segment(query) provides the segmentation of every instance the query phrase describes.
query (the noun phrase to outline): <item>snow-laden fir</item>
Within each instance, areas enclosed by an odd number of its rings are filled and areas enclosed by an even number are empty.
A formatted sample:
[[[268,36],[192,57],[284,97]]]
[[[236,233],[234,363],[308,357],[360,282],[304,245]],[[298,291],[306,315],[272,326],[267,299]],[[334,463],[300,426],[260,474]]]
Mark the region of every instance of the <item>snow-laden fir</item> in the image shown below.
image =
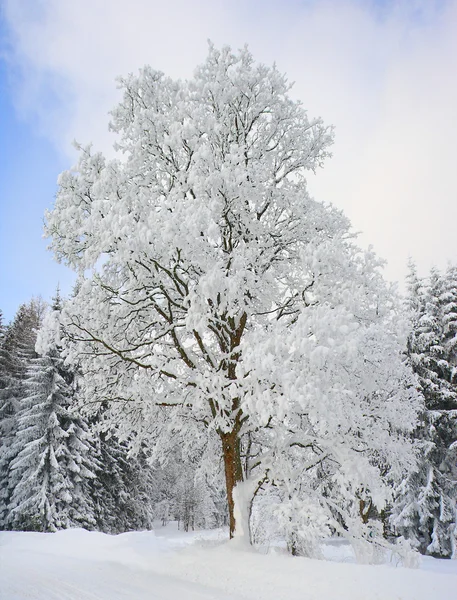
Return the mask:
[[[420,279],[412,263],[408,280],[409,293],[408,297],[412,316],[412,331],[408,340],[408,353],[412,367],[419,377],[420,386],[425,399],[425,405],[414,435],[420,447],[420,455],[418,466],[398,487],[392,510],[392,523],[396,531],[407,538],[421,553],[441,557],[455,557],[457,553],[457,331],[457,268],[451,265],[443,275],[433,268],[429,278]]]

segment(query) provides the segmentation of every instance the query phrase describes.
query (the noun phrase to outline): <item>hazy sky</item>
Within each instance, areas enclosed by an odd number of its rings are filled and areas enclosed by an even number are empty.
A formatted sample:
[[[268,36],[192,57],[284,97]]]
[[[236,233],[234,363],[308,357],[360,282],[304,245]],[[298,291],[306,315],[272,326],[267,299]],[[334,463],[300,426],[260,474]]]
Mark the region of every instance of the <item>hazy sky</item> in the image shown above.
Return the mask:
[[[229,44],[238,49],[247,42],[256,59],[269,65],[273,62],[296,83],[292,94],[301,99],[311,116],[322,116],[326,123],[336,125],[334,155],[319,174],[308,181],[315,197],[341,207],[350,217],[363,245],[373,244],[378,254],[387,259],[386,276],[393,280],[403,280],[409,254],[416,260],[423,275],[434,264],[443,269],[448,260],[457,261],[457,0],[301,0],[162,0],[4,0],[1,29],[0,100],[0,306],[9,320],[20,303],[39,293],[49,299],[59,280],[64,292],[68,292],[73,278],[64,268],[56,266],[41,237],[43,209],[52,206],[57,174],[76,160],[70,141],[93,142],[96,148],[109,152],[113,141],[107,131],[108,113],[118,99],[114,77],[131,72],[148,63],[174,77],[188,77],[206,55],[208,37],[217,45]]]

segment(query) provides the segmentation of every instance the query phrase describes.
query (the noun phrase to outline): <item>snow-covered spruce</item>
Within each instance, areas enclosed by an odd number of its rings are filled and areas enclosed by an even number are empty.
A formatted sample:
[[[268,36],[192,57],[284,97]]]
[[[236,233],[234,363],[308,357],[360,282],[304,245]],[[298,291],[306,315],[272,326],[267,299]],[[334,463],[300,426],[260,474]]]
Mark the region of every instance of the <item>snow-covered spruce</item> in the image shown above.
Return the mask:
[[[47,229],[56,256],[80,273],[78,293],[66,311],[66,322],[73,341],[72,352],[87,372],[87,400],[111,401],[106,416],[121,425],[127,438],[134,429],[140,440],[148,437],[153,423],[161,422],[173,436],[161,436],[161,443],[201,444],[208,436],[218,441],[219,453],[206,458],[224,463],[231,535],[248,533],[253,499],[273,487],[288,500],[293,514],[276,515],[284,533],[299,508],[315,501],[319,528],[313,520],[313,537],[334,527],[360,536],[361,502],[372,502],[380,509],[389,496],[389,483],[413,465],[411,445],[405,434],[414,427],[419,403],[412,376],[402,358],[405,335],[397,300],[379,273],[382,264],[371,251],[363,252],[355,245],[349,222],[338,210],[313,200],[307,193],[305,175],[322,165],[334,135],[319,119],[309,119],[301,104],[289,98],[290,84],[276,69],[256,64],[247,49],[235,53],[210,47],[208,57],[189,81],[175,81],[148,67],[119,81],[125,97],[112,114],[111,128],[118,136],[116,146],[122,158],[111,161],[83,146],[77,167],[61,175],[54,210],[47,214]],[[310,521],[299,517],[299,536]]]
[[[128,456],[127,444],[119,442],[114,432],[98,431],[103,420],[102,409],[88,422],[78,409],[78,398],[84,388],[84,380],[77,365],[69,366],[64,360],[63,344],[66,334],[61,322],[61,298],[58,290],[51,309],[45,316],[43,324],[39,331],[36,347],[41,357],[31,362],[17,421],[16,446],[22,450],[12,465],[10,481],[13,492],[10,507],[9,525],[17,528],[47,531],[77,526],[113,533],[150,528],[152,523],[152,470],[142,459]]]
[[[10,474],[11,463],[19,450],[16,440],[16,435],[18,428],[18,414],[20,407],[20,402],[25,392],[25,380],[29,363],[32,359],[36,357],[35,346],[37,331],[40,325],[44,310],[44,303],[40,300],[33,300],[28,303],[20,306],[12,323],[3,329],[0,345],[0,529],[4,529],[7,525],[10,498],[13,491],[13,484]]]
[[[440,557],[457,556],[457,307],[457,268],[450,266],[444,275],[433,269],[428,279],[419,279],[415,266],[411,263],[408,281],[408,301],[413,314],[412,329],[408,342],[408,352],[412,366],[419,377],[420,384],[425,400],[425,407],[414,435],[421,448],[418,469],[402,482],[397,489],[391,520],[396,531],[409,539],[422,553]]]
[[[97,529],[114,534],[127,531],[151,529],[153,524],[155,496],[155,488],[154,473],[142,454],[135,457],[129,456],[127,444],[119,441],[114,433],[100,432],[94,426],[95,447],[94,451],[96,466],[96,479],[92,482],[91,491],[95,506]]]
[[[14,443],[15,457],[10,466],[10,482],[12,493],[8,509],[7,526],[13,529],[49,531],[70,527],[80,527],[93,528],[95,524],[95,514],[90,492],[90,481],[95,478],[93,460],[92,440],[86,424],[72,409],[74,393],[73,373],[64,367],[58,344],[54,340],[44,355],[31,361],[25,383],[24,395],[20,400],[17,418],[17,430]],[[59,324],[54,311],[49,317],[46,332],[51,331],[56,340],[58,334]]]

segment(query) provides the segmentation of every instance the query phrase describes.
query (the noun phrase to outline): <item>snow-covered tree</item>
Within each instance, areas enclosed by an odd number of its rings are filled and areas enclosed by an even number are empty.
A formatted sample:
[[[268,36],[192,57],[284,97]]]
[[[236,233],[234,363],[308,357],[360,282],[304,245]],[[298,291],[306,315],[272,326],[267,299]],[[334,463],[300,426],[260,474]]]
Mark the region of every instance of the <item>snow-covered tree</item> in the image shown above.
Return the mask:
[[[227,516],[223,477],[221,473],[221,465],[214,461],[214,450],[211,461],[207,454],[211,444],[199,448],[198,452],[187,453],[179,443],[174,446],[169,445],[165,460],[156,465],[154,474],[155,490],[155,517],[165,524],[170,520],[176,520],[184,530],[199,528],[209,529],[227,524]]]
[[[417,469],[398,486],[396,501],[393,508],[392,522],[396,531],[412,541],[421,553],[442,557],[456,556],[457,524],[457,384],[455,380],[455,345],[457,302],[455,268],[449,267],[444,277],[434,268],[427,280],[420,280],[412,264],[408,281],[408,303],[412,313],[412,329],[408,343],[408,352],[414,371],[418,374],[420,385],[425,401],[425,407],[414,435],[420,445],[421,451]]]
[[[0,347],[0,528],[4,528],[8,514],[9,501],[12,491],[12,484],[10,476],[10,465],[15,455],[17,448],[14,442],[17,429],[17,417],[20,401],[24,394],[24,382],[30,361],[37,356],[35,352],[35,346],[37,331],[40,325],[44,310],[44,303],[37,298],[20,307],[12,323],[5,329],[2,343]]]
[[[452,324],[452,313],[443,311],[446,306],[448,312],[452,304],[447,302],[449,295],[446,289],[447,280],[436,269],[432,269],[428,283],[424,291],[424,306],[415,333],[416,340],[415,365],[427,403],[428,409],[436,409],[457,408],[457,392],[451,382],[453,370],[448,350],[446,348],[446,340],[449,330],[448,326]]]
[[[97,528],[107,533],[120,533],[125,531],[151,529],[153,524],[154,513],[155,489],[154,472],[146,461],[144,454],[140,452],[138,456],[129,456],[127,444],[120,442],[115,435],[107,435],[107,432],[98,432],[95,427],[93,434],[96,439],[96,447],[95,458],[97,465],[96,473],[97,477],[93,482],[91,494],[95,503]]]
[[[5,329],[6,329],[3,317],[3,312],[0,308],[0,349],[3,345],[5,334]]]
[[[295,453],[303,464],[297,501],[310,501],[300,491],[313,490],[318,496],[317,467],[325,464],[343,503],[320,502],[326,525],[332,520],[332,510],[349,516],[344,506],[358,504],[361,490],[380,507],[388,495],[384,464],[393,478],[413,461],[405,433],[415,425],[418,402],[407,366],[402,362],[403,329],[395,298],[380,274],[381,261],[356,247],[348,220],[337,209],[314,201],[307,193],[305,174],[322,166],[334,134],[320,119],[310,119],[300,103],[289,98],[290,84],[276,69],[256,64],[246,48],[237,53],[211,46],[207,60],[188,81],[174,81],[148,67],[120,81],[125,97],[112,114],[111,128],[119,137],[115,147],[123,157],[109,161],[85,146],[75,169],[61,174],[54,210],[47,214],[47,228],[56,256],[80,273],[79,291],[66,312],[66,323],[73,341],[72,354],[81,359],[87,376],[86,399],[110,401],[107,416],[146,440],[154,423],[161,422],[175,435],[199,446],[203,437],[215,438],[224,465],[231,534],[248,534],[250,508],[261,487],[289,475],[284,485],[290,487]],[[278,470],[282,460],[289,468]]]
[[[9,383],[9,356],[5,343],[7,330],[3,323],[3,316],[0,312],[0,408],[0,528],[3,528],[7,498],[6,493],[8,469],[8,460],[6,456],[6,438],[10,433],[10,424],[5,421],[10,419],[10,412],[11,408],[5,391],[8,387]]]
[[[45,319],[43,336],[52,339],[43,356],[32,359],[24,385],[24,393],[19,402],[17,417],[17,430],[12,446],[14,458],[10,465],[10,484],[12,491],[8,509],[7,525],[13,529],[49,531],[75,526],[93,528],[95,524],[94,509],[90,494],[90,482],[95,476],[91,458],[92,440],[86,424],[73,410],[74,387],[72,371],[66,368],[60,353],[58,308],[56,299],[51,314]],[[42,346],[42,340],[38,339],[37,349]]]
[[[15,444],[19,450],[10,467],[10,476],[13,489],[7,523],[14,529],[52,531],[73,526],[93,527],[95,523],[93,506],[91,506],[89,481],[95,476],[91,468],[90,460],[91,440],[87,428],[71,410],[72,390],[63,377],[59,357],[49,354],[41,358],[34,359],[29,371],[29,377],[26,383],[27,396],[21,400]]]
[[[152,471],[141,452],[137,457],[129,457],[127,444],[120,442],[110,427],[107,431],[99,426],[103,423],[103,409],[87,420],[79,409],[77,398],[84,393],[84,379],[76,362],[70,367],[64,360],[65,354],[62,348],[66,333],[60,318],[63,304],[58,289],[53,304],[53,311],[48,314],[39,333],[37,346],[45,358],[52,358],[56,369],[56,378],[60,375],[66,385],[66,397],[54,398],[54,404],[60,402],[59,411],[67,414],[73,421],[72,430],[81,436],[80,444],[71,444],[67,450],[74,453],[75,462],[83,467],[76,480],[73,473],[69,471],[69,485],[77,487],[78,497],[71,500],[73,505],[65,508],[74,513],[74,505],[85,502],[87,518],[85,524],[79,516],[80,525],[111,533],[117,533],[137,529],[151,528],[153,511],[152,483]],[[68,526],[68,521],[64,520],[55,527]],[[58,466],[63,473],[68,466],[64,463]],[[50,487],[47,492],[51,499],[55,491]]]
[[[3,315],[0,309],[0,400],[3,404],[3,391],[8,385],[9,359],[6,344],[5,346],[7,329],[3,321]]]
[[[450,265],[448,268],[444,277],[444,288],[441,299],[443,314],[443,344],[447,362],[446,369],[446,377],[454,393],[449,399],[452,408],[457,410],[457,266]]]

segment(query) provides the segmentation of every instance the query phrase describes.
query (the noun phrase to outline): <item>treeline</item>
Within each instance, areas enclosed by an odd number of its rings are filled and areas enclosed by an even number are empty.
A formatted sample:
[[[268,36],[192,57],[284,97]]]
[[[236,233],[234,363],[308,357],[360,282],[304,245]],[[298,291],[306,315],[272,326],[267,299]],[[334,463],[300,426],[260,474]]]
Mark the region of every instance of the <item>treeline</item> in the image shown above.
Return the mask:
[[[63,349],[65,334],[59,323],[61,300],[58,292],[50,308],[42,300],[34,299],[20,307],[13,321],[5,326],[0,311],[0,530],[47,531],[78,527],[112,533],[152,528],[154,518],[165,524],[170,519],[179,521],[185,529],[197,527],[216,527],[226,522],[224,488],[216,481],[208,482],[177,446],[162,462],[161,466],[149,463],[147,449],[141,446],[132,454],[130,440],[121,440],[111,428],[103,427],[103,403],[96,416],[87,417],[81,412],[79,399],[87,374],[83,374],[76,365],[65,364]]]
[[[104,405],[100,398],[94,399],[100,406],[97,416],[85,417],[79,399],[88,373],[82,373],[76,364],[68,365],[64,360],[65,334],[60,323],[61,300],[58,294],[49,309],[38,299],[20,307],[11,324],[0,324],[0,529],[51,531],[71,527],[81,527],[113,533],[151,528],[156,518],[164,524],[169,520],[179,520],[185,529],[217,527],[228,523],[222,466],[204,458],[213,453],[211,447],[202,443],[197,456],[180,445],[165,444],[165,454],[151,448],[145,440],[120,439],[116,431],[106,426],[103,417]],[[388,513],[379,514],[364,502],[359,503],[363,522],[383,523],[384,536],[402,536],[423,554],[439,557],[456,557],[457,530],[457,266],[449,267],[444,274],[434,269],[427,278],[418,278],[415,266],[411,265],[408,281],[407,313],[411,323],[411,331],[405,353],[424,399],[424,408],[414,435],[418,452],[418,467],[396,490]],[[268,516],[272,508],[270,498],[266,505],[258,504],[253,513],[253,536],[264,542],[271,534]],[[151,431],[150,439],[159,439],[161,434],[173,438],[174,431]]]

